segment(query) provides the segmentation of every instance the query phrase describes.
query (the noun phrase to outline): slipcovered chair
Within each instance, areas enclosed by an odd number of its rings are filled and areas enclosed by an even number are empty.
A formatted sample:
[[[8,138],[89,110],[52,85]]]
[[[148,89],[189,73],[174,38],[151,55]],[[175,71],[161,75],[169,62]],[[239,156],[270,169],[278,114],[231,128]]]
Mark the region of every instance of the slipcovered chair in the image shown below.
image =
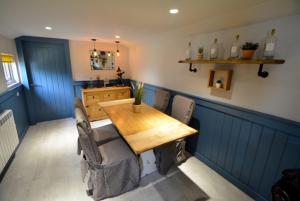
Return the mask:
[[[194,100],[184,97],[185,96],[176,95],[173,100],[171,116],[180,121],[183,123],[188,125],[192,116],[195,106],[195,104]],[[178,165],[186,160],[185,150],[185,146],[186,142],[184,139],[180,139],[176,141],[176,159],[175,161]]]
[[[88,185],[88,191],[91,197],[96,201],[98,201],[110,197],[116,196],[131,190],[139,185],[140,177],[140,171],[139,162],[137,157],[130,149],[124,141],[120,138],[111,141],[102,145],[97,146],[96,141],[91,137],[93,130],[88,129],[85,124],[82,122],[77,124],[77,127],[79,135],[79,140],[82,147],[83,152],[86,157],[87,168],[89,172]]]
[[[91,128],[90,122],[89,121],[87,117],[87,114],[83,106],[82,102],[80,98],[76,97],[74,101],[74,111],[77,124],[78,123],[82,122],[87,125],[86,126],[88,129],[93,130],[92,134],[98,146],[106,143],[110,141],[120,137],[116,129],[113,124],[111,124],[96,128]],[[79,140],[78,139],[77,153],[79,156],[81,152],[81,148]]]
[[[169,92],[164,90],[163,90],[160,89],[156,90],[155,94],[154,103],[153,107],[162,112],[166,112],[168,105],[170,97],[170,93]]]
[[[185,143],[186,143],[184,139],[180,139],[173,142],[154,149],[154,151],[156,159],[156,164],[158,171],[162,174],[166,174],[170,168],[174,163],[179,164],[185,161],[186,160],[185,149]],[[172,107],[171,116],[185,124],[188,124],[190,120],[195,107],[195,102],[191,99],[178,95],[176,95],[173,100]]]

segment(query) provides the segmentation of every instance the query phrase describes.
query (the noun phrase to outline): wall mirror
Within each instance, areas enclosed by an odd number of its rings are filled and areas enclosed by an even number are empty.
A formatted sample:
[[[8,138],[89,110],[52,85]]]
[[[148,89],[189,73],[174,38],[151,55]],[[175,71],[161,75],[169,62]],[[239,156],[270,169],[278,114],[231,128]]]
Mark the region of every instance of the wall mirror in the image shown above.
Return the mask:
[[[91,50],[90,53],[90,61],[91,69],[94,70],[114,70],[115,66],[115,56],[114,52],[108,51],[98,51]]]

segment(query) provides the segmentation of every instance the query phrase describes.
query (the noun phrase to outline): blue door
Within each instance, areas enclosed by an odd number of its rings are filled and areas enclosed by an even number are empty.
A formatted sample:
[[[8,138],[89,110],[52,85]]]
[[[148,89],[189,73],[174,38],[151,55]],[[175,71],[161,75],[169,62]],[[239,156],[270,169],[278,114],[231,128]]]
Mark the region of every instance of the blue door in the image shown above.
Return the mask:
[[[56,40],[53,43],[50,38],[47,40],[36,40],[23,41],[22,46],[25,67],[26,69],[28,81],[28,89],[29,99],[27,104],[31,113],[32,123],[70,117],[73,115],[73,103],[72,105],[73,98],[72,79],[68,51],[66,51],[66,47],[65,40]]]

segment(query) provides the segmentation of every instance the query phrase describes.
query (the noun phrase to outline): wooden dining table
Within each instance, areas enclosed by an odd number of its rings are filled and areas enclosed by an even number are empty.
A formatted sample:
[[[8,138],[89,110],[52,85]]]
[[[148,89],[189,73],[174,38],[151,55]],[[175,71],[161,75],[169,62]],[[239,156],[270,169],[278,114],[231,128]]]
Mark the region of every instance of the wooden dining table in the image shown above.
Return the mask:
[[[142,153],[152,149],[179,139],[187,137],[196,134],[198,131],[165,114],[146,104],[142,103],[141,107],[141,112],[137,113],[133,112],[132,103],[127,103],[121,102],[121,104],[111,105],[102,105],[103,109],[116,127],[122,136],[134,152],[134,153],[138,155]]]

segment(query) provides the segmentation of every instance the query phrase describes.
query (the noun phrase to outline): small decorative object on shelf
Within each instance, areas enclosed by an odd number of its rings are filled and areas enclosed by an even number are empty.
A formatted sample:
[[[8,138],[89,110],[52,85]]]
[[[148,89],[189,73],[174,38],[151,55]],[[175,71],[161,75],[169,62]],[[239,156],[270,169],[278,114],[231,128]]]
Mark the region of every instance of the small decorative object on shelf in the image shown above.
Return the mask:
[[[198,53],[197,58],[199,59],[203,59],[203,55],[204,49],[203,47],[199,47],[198,49]]]
[[[217,44],[218,40],[216,37],[214,40],[214,42],[211,46],[210,51],[210,59],[217,59],[218,55],[218,42]]]
[[[125,72],[121,70],[120,66],[119,65],[118,68],[116,72],[118,83],[118,84],[123,86],[124,85],[123,76],[123,75]]]
[[[96,87],[101,87],[102,86],[99,74],[96,78],[96,85],[95,83]]]
[[[239,56],[240,49],[239,42],[239,33],[238,35],[237,33],[236,38],[231,47],[230,54],[230,58],[233,59],[237,59]]]
[[[272,28],[271,33],[269,33],[266,39],[264,47],[264,53],[263,57],[266,59],[272,59],[274,56],[275,51],[275,47],[277,40],[276,36],[275,35],[276,30]]]
[[[186,58],[184,59],[189,60],[193,59],[192,58],[192,51],[191,42],[189,42],[188,45],[188,47],[187,47],[185,52],[186,56]]]
[[[138,81],[135,86],[132,84],[133,89],[134,93],[135,100],[132,107],[133,107],[133,112],[138,113],[140,113],[142,108],[140,107],[142,107],[141,102],[142,104],[142,100],[144,88],[144,83],[139,81]]]
[[[231,87],[231,83],[233,71],[229,69],[212,69],[214,70],[210,70],[208,87],[213,88],[211,89],[216,89],[224,91],[229,91]]]
[[[259,45],[257,44],[259,43],[255,43],[247,42],[242,46],[242,57],[243,59],[247,59],[251,60],[253,56]]]
[[[220,79],[216,81],[216,85],[215,83],[216,88],[222,88],[223,83],[222,80],[220,80]]]

